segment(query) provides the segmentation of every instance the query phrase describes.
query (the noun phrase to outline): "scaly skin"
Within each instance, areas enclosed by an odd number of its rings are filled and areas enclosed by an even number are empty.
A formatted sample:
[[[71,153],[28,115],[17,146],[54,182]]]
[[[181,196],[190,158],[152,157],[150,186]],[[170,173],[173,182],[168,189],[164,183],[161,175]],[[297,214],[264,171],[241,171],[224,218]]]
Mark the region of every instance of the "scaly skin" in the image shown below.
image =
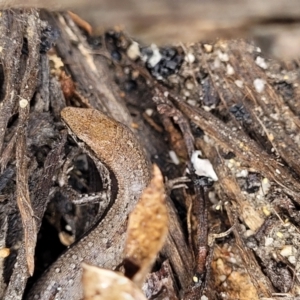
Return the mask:
[[[67,107],[62,110],[61,117],[68,127],[69,132],[88,155],[106,165],[116,178],[117,184],[117,197],[100,223],[89,233],[81,239],[58,259],[42,276],[37,282],[29,293],[26,299],[48,300],[52,299],[63,300],[77,300],[82,299],[81,277],[82,273],[81,262],[84,262],[109,269],[113,269],[122,262],[122,255],[126,234],[126,219],[136,204],[143,190],[150,180],[150,165],[142,148],[132,132],[124,125],[106,116],[98,110]]]

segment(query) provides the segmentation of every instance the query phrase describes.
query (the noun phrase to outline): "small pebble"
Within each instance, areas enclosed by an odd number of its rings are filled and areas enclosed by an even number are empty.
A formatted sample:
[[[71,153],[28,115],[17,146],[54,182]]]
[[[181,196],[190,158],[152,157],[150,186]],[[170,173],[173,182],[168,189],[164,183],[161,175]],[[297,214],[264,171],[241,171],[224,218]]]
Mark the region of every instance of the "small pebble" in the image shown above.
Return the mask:
[[[256,91],[259,93],[262,93],[264,91],[265,85],[266,84],[265,80],[258,78],[256,79],[255,79],[253,83]]]
[[[154,43],[153,45],[152,43],[151,48],[153,52],[152,56],[149,58],[148,63],[151,67],[153,67],[158,64],[162,57],[158,48]]]
[[[229,57],[227,53],[224,53],[220,51],[218,51],[218,56],[220,60],[220,61],[224,62],[228,62],[229,61]]]
[[[264,59],[265,58],[263,58],[259,56],[258,56],[255,61],[256,64],[263,69],[267,69],[268,66],[267,65]]]
[[[214,69],[216,69],[220,68],[221,64],[221,62],[219,58],[216,58],[214,61],[213,65]]]
[[[212,110],[213,108],[214,107],[206,106],[205,105],[201,107],[203,108],[203,109],[208,112]]]
[[[72,231],[72,227],[68,224],[65,226],[65,230],[71,232]]]
[[[187,99],[190,95],[190,92],[187,90],[183,90],[183,94]]]
[[[133,72],[132,70],[131,77],[133,79],[137,79],[138,78],[140,74],[139,71],[135,70]]]
[[[196,106],[196,102],[197,104],[196,100],[190,99],[186,101],[188,102],[187,103],[192,106]]]
[[[222,206],[218,204],[218,205],[215,206],[215,210],[218,211],[220,211],[222,207]]]
[[[276,114],[270,114],[270,117],[277,121],[279,121],[280,117],[280,115],[275,113]]]
[[[170,152],[169,150],[169,155],[172,161],[175,165],[179,165],[180,163],[180,162],[176,153],[172,150]]]
[[[185,57],[185,61],[189,63],[193,63],[195,61],[195,57],[194,54],[190,53],[188,53]]]
[[[236,258],[231,256],[228,260],[230,262],[234,264],[238,263],[237,262]]]
[[[150,118],[153,114],[153,109],[152,109],[149,108],[145,110],[145,112]]]
[[[244,237],[250,237],[254,235],[254,231],[251,230],[251,229],[247,229],[249,230],[246,230],[244,235],[246,236]]]
[[[202,159],[201,156],[201,151],[197,150],[192,154],[191,161],[195,170],[195,173],[199,176],[205,176],[210,178],[214,180],[214,181],[218,181],[218,178],[214,170],[212,165],[208,159]]]
[[[270,237],[266,237],[268,238],[265,238],[265,245],[266,247],[272,245],[274,241],[274,239]]]
[[[274,135],[270,133],[268,136],[269,141],[272,142],[274,139]]]
[[[203,46],[206,53],[211,53],[213,49],[213,46],[209,44],[204,44]]]
[[[242,177],[247,177],[248,175],[248,170],[244,169],[240,171],[241,172],[236,173],[236,177],[239,177],[237,178]]]
[[[227,64],[226,67],[226,74],[229,75],[229,76],[234,74],[235,72],[233,68],[230,64]]]
[[[280,253],[283,257],[287,257],[293,255],[295,252],[296,254],[296,249],[291,245],[285,245],[280,252]]]
[[[187,81],[185,84],[185,85],[188,90],[192,90],[194,88],[194,84],[190,81]]]
[[[262,209],[265,216],[270,216],[271,215],[271,211],[267,208],[269,207],[263,206],[263,208]]]
[[[239,80],[235,80],[234,83],[235,83],[237,87],[242,88],[243,88],[243,83],[244,85],[243,81]]]
[[[19,102],[19,104],[21,108],[25,108],[28,104],[28,101],[25,99],[21,99]]]
[[[294,265],[296,264],[296,258],[293,254],[292,256],[289,256],[288,259],[289,262]]]
[[[263,178],[262,183],[262,189],[265,195],[266,194],[267,194],[271,186],[270,181],[269,182],[268,178]]]
[[[131,60],[135,60],[139,58],[141,55],[138,43],[136,42],[132,42],[132,44],[128,47],[127,51],[127,55]]]

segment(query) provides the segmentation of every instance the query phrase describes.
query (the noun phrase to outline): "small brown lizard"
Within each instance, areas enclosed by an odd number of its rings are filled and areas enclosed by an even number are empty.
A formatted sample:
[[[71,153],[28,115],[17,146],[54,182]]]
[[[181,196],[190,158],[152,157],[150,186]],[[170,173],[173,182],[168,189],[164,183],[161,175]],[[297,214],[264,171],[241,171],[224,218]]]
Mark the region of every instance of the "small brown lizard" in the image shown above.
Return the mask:
[[[73,300],[82,299],[81,277],[82,273],[81,263],[84,262],[109,269],[113,269],[121,263],[126,231],[126,219],[136,204],[143,190],[150,180],[150,165],[142,148],[132,132],[124,125],[106,116],[98,110],[67,107],[62,110],[61,116],[67,127],[70,134],[81,148],[94,160],[96,165],[100,160],[109,170],[117,187],[117,191],[115,199],[98,225],[63,254],[40,278],[29,293],[26,299],[48,300],[52,299],[63,300]]]

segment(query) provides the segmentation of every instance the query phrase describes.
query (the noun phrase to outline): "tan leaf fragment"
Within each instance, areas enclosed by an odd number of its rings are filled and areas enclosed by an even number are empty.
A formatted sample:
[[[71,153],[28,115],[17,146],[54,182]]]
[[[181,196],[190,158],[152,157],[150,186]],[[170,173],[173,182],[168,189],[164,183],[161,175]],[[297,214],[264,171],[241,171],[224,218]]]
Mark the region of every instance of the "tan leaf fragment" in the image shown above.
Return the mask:
[[[237,183],[232,177],[232,176],[227,175],[229,176],[224,177],[223,176],[221,180],[223,187],[224,191],[226,191],[226,194],[230,196],[231,199],[235,199],[238,202],[239,206],[239,212],[242,219],[249,228],[254,232],[256,232],[262,225],[264,221],[264,220],[260,215],[258,211],[249,203],[245,200],[241,191],[240,188]]]
[[[26,256],[29,274],[32,276],[34,271],[34,258],[37,235],[36,223],[34,219],[34,215],[30,199],[28,183],[27,156],[26,158],[26,144],[25,131],[22,127],[18,133],[19,133],[16,150],[17,174],[17,202],[21,217],[23,225]]]
[[[214,259],[212,263],[212,270],[216,284],[216,289],[218,293],[226,293],[228,299],[233,299],[248,300],[246,299],[256,300],[260,299],[256,288],[253,283],[249,274],[245,269],[240,257],[238,253],[239,251],[236,246],[230,246],[230,253],[227,248],[223,246],[221,247],[215,247],[214,252]],[[239,261],[234,264],[230,261],[229,257],[234,257]]]
[[[76,14],[70,11],[68,11],[69,16],[71,17],[74,22],[75,23],[81,28],[85,30],[88,34],[90,37],[92,34],[92,26],[86,21],[80,17]]]
[[[126,278],[123,274],[93,266],[83,263],[83,273],[82,280],[84,292],[84,300],[115,300],[119,299],[138,300],[146,300],[146,299],[142,292],[130,279]]]
[[[129,222],[127,232],[127,239],[124,254],[125,260],[124,258],[125,273],[129,277],[140,287],[143,283],[146,276],[155,260],[158,253],[161,249],[164,243],[168,230],[168,217],[165,199],[165,192],[162,174],[157,166],[153,164],[153,176],[151,181],[147,188],[144,191],[136,207],[129,217]],[[127,267],[131,265],[134,266],[138,271],[133,274],[129,275]]]

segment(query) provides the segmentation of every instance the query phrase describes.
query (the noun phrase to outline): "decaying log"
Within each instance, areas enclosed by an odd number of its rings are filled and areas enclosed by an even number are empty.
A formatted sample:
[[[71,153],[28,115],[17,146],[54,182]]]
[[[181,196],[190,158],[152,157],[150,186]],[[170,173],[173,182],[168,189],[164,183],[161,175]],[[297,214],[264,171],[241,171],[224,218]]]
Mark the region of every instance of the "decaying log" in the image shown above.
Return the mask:
[[[33,269],[32,254],[37,232],[42,228],[37,242],[35,267],[37,276],[61,253],[62,244],[69,245],[93,225],[98,215],[97,203],[77,208],[69,201],[68,184],[79,187],[77,193],[95,192],[99,190],[99,177],[88,157],[81,155],[67,135],[60,118],[60,110],[67,105],[96,108],[129,126],[136,133],[152,161],[156,163],[169,180],[186,174],[187,165],[192,182],[184,182],[186,193],[175,189],[167,199],[170,224],[169,235],[148,282],[146,293],[154,300],[169,294],[175,299],[198,299],[202,294],[214,300],[225,294],[228,299],[244,299],[275,298],[278,292],[293,297],[299,296],[300,269],[298,265],[300,217],[299,213],[300,169],[298,165],[300,137],[299,101],[300,90],[299,61],[287,62],[268,60],[255,44],[241,40],[198,43],[160,49],[161,61],[155,66],[140,59],[132,60],[127,53],[133,41],[120,30],[107,32],[99,36],[91,36],[79,27],[68,13],[10,9],[2,11],[0,22],[1,67],[0,114],[1,173],[0,234],[2,276],[0,290],[2,299],[21,299],[26,285],[30,289],[29,272]],[[168,35],[171,41],[175,36],[171,33],[180,27],[183,31],[176,36],[181,38],[193,24],[203,17],[189,38],[212,37],[212,33],[235,28],[233,35],[255,32],[260,27],[273,29],[278,20],[297,25],[299,9],[292,0],[281,10],[280,2],[243,2],[227,1],[220,3],[202,1],[201,6],[195,8],[195,2],[153,2],[147,12],[160,9],[160,14],[147,19],[142,13],[150,2],[131,2],[118,19],[128,25],[147,24],[139,33],[150,39]],[[210,161],[215,171],[216,182],[195,175],[190,161],[195,149],[201,150],[202,158]],[[100,2],[99,5],[110,5],[104,13],[114,21],[120,16],[112,9],[115,2]],[[48,240],[54,245],[55,255],[41,248]],[[159,49],[140,47],[145,56]],[[87,7],[88,20],[93,20],[92,5]],[[284,22],[279,22],[280,31],[284,33]],[[177,21],[177,28],[165,26],[174,24],[174,17]],[[126,21],[133,14],[139,17]],[[188,15],[191,23],[185,21]]]

